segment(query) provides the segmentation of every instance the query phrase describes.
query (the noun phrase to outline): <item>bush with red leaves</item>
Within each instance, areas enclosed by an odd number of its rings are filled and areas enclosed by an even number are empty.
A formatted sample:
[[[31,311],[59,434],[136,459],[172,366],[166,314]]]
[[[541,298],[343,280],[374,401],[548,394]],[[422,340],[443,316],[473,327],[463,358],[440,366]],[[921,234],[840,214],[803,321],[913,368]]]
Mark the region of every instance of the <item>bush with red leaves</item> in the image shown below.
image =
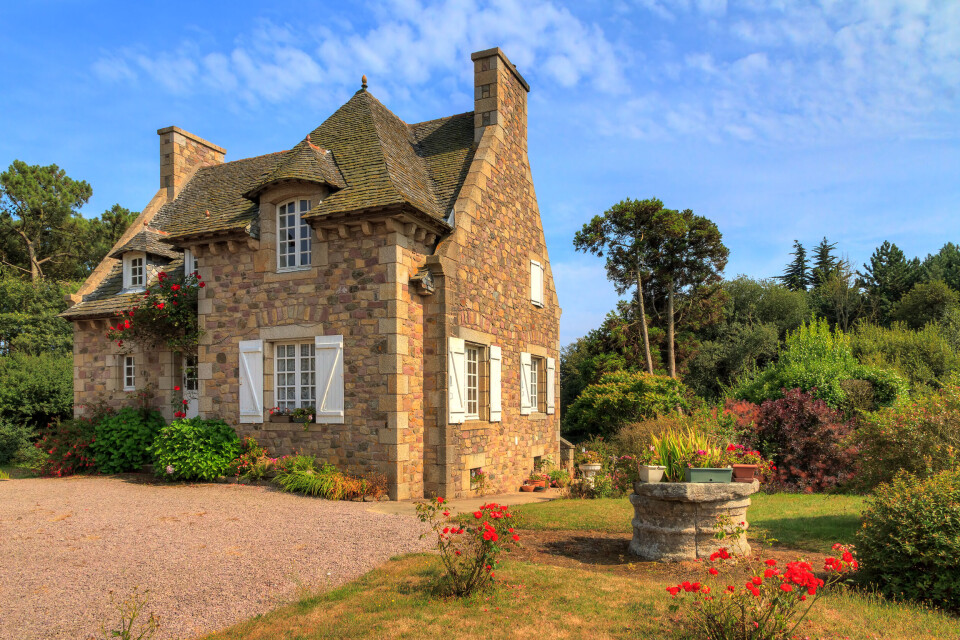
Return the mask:
[[[811,492],[829,489],[852,479],[856,450],[843,444],[853,429],[852,423],[844,420],[839,412],[831,408],[823,401],[814,397],[815,389],[808,393],[797,389],[784,391],[784,398],[764,402],[758,411],[752,445],[776,462],[777,470],[774,481],[789,489]]]

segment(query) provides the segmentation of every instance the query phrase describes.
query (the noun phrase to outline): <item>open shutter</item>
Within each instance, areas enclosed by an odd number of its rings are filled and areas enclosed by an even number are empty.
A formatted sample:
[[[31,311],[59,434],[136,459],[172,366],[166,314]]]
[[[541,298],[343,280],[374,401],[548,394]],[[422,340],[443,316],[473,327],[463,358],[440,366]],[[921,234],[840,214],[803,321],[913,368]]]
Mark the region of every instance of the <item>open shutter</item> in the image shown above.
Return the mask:
[[[343,335],[333,336],[315,336],[317,395],[317,402],[315,422],[322,424],[344,424],[344,390],[343,367]]]
[[[464,422],[466,402],[466,364],[465,341],[451,336],[448,340],[448,407],[450,424],[460,424]]]
[[[532,411],[532,403],[530,393],[530,385],[532,362],[531,353],[521,352],[520,356],[521,406],[521,415],[529,415]]]
[[[500,422],[502,413],[501,374],[502,352],[499,346],[491,345],[489,348],[489,359],[490,373],[489,377],[490,391],[490,422]]]
[[[547,358],[546,361],[547,377],[546,381],[547,397],[547,414],[555,414],[555,360],[552,358]]]
[[[263,423],[263,342],[259,340],[239,341],[239,367],[240,381],[239,392],[239,419],[241,423]]]
[[[530,276],[531,290],[530,297],[533,304],[543,307],[543,267],[540,262],[531,260],[531,278]]]

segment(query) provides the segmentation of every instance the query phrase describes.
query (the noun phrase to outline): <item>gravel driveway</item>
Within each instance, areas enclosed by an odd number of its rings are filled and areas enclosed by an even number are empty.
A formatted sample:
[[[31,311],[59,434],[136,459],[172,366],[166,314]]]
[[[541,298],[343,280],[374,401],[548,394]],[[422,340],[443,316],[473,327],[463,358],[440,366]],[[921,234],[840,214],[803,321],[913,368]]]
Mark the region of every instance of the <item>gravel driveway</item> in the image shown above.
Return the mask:
[[[135,587],[151,590],[148,610],[161,615],[161,638],[190,638],[243,620],[294,597],[299,587],[324,588],[356,578],[392,556],[425,548],[419,539],[421,524],[411,516],[373,513],[362,503],[333,502],[281,493],[265,487],[230,485],[170,485],[142,484],[116,477],[76,477],[64,479],[27,479],[0,482],[0,640],[79,639],[95,631],[109,609],[109,590],[123,598]]]

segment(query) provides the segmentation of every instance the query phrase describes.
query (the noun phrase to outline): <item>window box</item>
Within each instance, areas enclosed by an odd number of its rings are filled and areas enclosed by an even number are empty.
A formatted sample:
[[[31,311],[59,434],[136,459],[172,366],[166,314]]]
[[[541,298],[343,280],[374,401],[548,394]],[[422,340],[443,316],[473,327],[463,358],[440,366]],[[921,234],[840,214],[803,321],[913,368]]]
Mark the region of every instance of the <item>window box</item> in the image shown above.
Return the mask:
[[[270,423],[291,423],[291,415],[286,415],[270,414]]]

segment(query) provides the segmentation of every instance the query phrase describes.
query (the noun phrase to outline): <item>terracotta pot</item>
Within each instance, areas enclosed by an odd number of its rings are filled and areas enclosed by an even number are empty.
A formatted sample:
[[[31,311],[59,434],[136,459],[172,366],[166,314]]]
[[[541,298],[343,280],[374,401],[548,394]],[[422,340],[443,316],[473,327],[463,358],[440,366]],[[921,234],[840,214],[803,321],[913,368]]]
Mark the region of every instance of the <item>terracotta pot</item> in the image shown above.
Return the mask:
[[[525,484],[520,487],[521,492],[533,492],[535,488],[532,484]]]
[[[733,480],[737,482],[749,483],[754,481],[758,468],[758,465],[752,464],[733,464]]]
[[[541,480],[537,481],[538,480],[532,480],[528,482],[532,485],[532,486],[541,488],[545,488],[545,481]]]

